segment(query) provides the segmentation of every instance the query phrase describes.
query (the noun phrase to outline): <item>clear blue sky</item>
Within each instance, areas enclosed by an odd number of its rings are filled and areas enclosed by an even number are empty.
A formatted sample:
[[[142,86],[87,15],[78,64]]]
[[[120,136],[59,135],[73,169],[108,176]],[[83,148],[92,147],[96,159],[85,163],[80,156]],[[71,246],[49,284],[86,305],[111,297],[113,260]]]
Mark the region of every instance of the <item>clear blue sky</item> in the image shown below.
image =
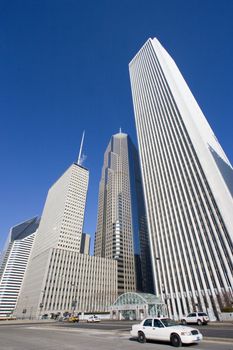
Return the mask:
[[[90,182],[86,215],[85,231],[94,234],[97,214],[98,187],[103,159],[103,154],[111,136],[122,127],[123,131],[129,133],[136,143],[135,129],[128,71],[128,64],[135,54],[149,37],[157,37],[175,60],[231,162],[233,158],[233,25],[233,0],[227,0],[141,0],[116,1],[106,0],[28,0],[20,1],[0,0],[0,148],[1,160],[0,183],[0,251],[11,226],[41,213],[49,187],[77,157],[82,131],[87,130],[84,151],[87,156],[85,165],[90,171]]]

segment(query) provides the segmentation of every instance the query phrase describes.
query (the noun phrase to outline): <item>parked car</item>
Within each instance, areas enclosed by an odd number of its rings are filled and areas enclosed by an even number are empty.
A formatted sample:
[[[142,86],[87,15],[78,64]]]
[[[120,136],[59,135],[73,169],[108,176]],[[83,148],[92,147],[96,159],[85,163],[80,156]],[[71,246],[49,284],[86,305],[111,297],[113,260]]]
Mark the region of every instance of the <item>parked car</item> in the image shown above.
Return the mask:
[[[178,347],[184,344],[199,343],[203,338],[203,337],[199,330],[187,326],[183,326],[178,324],[174,321],[168,318],[147,318],[140,323],[132,326],[131,335],[132,337],[137,338],[140,343],[143,343],[147,340],[154,340],[170,342],[174,347]]]
[[[43,314],[41,317],[41,319],[48,319],[49,317],[49,315],[47,314]]]
[[[88,317],[87,322],[100,322],[100,318],[99,317],[95,315],[92,315]]]
[[[72,316],[68,315],[66,316],[61,316],[59,319],[59,321],[66,322],[68,322],[70,317]]]
[[[182,319],[181,318],[181,322],[183,325],[188,324],[194,324],[203,325],[208,324],[209,320],[209,318],[207,314],[203,312],[195,312],[191,313]]]
[[[74,322],[72,323],[79,322],[79,317],[77,316],[72,316],[68,318],[68,322]]]

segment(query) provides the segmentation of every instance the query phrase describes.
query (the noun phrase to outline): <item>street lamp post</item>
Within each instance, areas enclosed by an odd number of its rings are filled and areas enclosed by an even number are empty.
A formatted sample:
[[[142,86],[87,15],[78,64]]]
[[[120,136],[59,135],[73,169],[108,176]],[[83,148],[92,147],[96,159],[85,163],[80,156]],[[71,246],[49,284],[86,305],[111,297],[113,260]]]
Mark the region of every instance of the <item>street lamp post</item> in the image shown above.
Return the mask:
[[[73,298],[71,306],[72,308],[72,316],[74,316],[75,309],[77,305],[77,295],[76,297],[77,291],[77,285],[74,284],[76,283],[72,283],[71,285],[73,288],[73,293],[72,298]],[[76,286],[76,290],[75,288]]]
[[[72,316],[74,316],[74,312],[77,304],[77,300],[73,300],[72,303],[73,313],[72,311]]]
[[[22,311],[23,317],[21,318],[25,319],[26,318],[27,308],[28,300],[28,296],[26,296],[25,299],[25,305]]]
[[[160,288],[162,283],[161,278],[161,258],[158,256],[155,257],[155,258],[157,270],[157,282],[155,279],[155,285],[156,283],[155,290],[156,294],[158,294],[160,289],[161,292],[161,288]]]
[[[41,301],[39,305],[39,318],[38,319],[42,318],[41,317],[42,308],[44,307],[44,303],[43,302],[44,298],[45,290],[43,290],[41,291],[42,295]]]
[[[25,307],[22,311],[23,316],[22,319],[26,318],[25,317],[25,313],[26,315],[27,309]]]
[[[33,319],[32,315],[33,311],[33,306],[31,306],[30,313],[30,319]]]
[[[39,308],[40,309],[39,314],[39,320],[41,317],[41,312],[44,305],[42,304],[44,303],[40,303]]]
[[[168,310],[167,299],[167,295],[165,289],[165,287],[162,283],[162,299],[164,300],[165,304],[165,309],[166,315],[167,317]]]

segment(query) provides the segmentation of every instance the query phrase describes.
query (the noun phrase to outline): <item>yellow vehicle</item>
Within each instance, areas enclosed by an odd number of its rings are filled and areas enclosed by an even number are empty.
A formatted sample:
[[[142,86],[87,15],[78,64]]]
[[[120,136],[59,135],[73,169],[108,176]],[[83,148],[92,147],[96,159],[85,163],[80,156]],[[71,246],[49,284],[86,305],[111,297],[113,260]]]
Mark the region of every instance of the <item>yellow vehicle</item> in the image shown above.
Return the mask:
[[[77,316],[72,316],[68,318],[68,322],[74,322],[72,323],[79,322],[79,317]]]

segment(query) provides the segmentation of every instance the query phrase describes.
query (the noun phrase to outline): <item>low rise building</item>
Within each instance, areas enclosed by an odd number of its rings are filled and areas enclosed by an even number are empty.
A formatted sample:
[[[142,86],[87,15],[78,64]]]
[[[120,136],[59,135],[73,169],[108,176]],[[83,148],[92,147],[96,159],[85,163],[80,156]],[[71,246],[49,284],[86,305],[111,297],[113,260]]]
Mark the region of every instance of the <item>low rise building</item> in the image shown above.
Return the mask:
[[[18,302],[15,316],[19,318],[38,318],[44,314],[62,314],[66,312],[72,313],[87,312],[101,312],[108,311],[109,306],[113,303],[117,296],[117,261],[88,255],[57,248],[52,248],[34,258],[33,265],[37,267],[38,274],[28,274],[24,289],[23,297]],[[38,278],[40,281],[40,288],[33,288],[37,283]],[[40,275],[40,271],[43,271],[43,276]]]

